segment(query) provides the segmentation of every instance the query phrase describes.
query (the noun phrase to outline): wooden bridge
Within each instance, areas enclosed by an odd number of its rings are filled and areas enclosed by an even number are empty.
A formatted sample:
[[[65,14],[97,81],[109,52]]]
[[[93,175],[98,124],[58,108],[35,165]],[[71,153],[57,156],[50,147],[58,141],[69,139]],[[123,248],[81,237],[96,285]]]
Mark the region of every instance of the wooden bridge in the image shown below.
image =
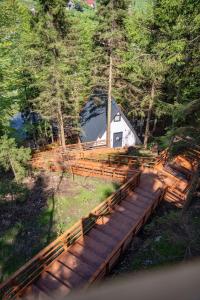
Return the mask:
[[[178,156],[169,163],[163,163],[164,157],[161,156],[154,164],[153,168],[141,166],[141,170],[134,170],[127,182],[121,186],[119,190],[108,198],[92,211],[87,217],[82,219],[47,247],[41,251],[32,259],[5,282],[0,287],[0,296],[4,299],[13,299],[17,298],[32,299],[59,297],[63,297],[75,290],[84,289],[103,278],[108,273],[140,229],[145,223],[162,199],[172,202],[177,206],[182,207],[186,203],[190,196],[192,191],[194,180],[194,175],[197,170],[200,153],[195,154],[193,150],[188,156]],[[92,164],[101,163],[92,161]]]

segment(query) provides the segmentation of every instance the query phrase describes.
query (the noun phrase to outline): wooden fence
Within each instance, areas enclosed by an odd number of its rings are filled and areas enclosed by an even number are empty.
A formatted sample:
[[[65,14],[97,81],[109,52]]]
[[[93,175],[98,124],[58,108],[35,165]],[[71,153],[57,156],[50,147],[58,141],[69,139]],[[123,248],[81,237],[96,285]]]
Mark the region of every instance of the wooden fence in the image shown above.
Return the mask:
[[[66,149],[67,153],[69,151],[79,150],[80,151],[90,150],[94,148],[97,148],[106,147],[106,140],[102,140],[98,141],[94,141],[88,142],[83,143],[71,144],[66,145]]]
[[[0,285],[0,298],[5,299],[11,299],[19,297],[25,289],[28,286],[37,279],[40,275],[52,262],[72,245],[80,238],[88,232],[95,224],[97,219],[101,218],[106,215],[110,213],[113,207],[127,197],[130,191],[134,190],[135,187],[138,186],[140,178],[140,172],[137,172],[129,181],[122,185],[120,189],[109,197],[93,210],[91,212],[86,218],[83,218],[79,221],[72,227],[59,237],[53,242],[41,251],[21,268],[10,277],[7,281]]]
[[[84,152],[81,158],[80,156],[80,159],[93,161],[98,162],[102,162],[111,164],[124,165],[137,167],[140,166],[153,166],[155,163],[157,158],[152,156],[145,156],[147,157],[139,156],[123,155],[116,154],[118,155],[113,154],[109,154],[105,157],[106,156],[102,154],[96,155],[92,155],[92,154],[88,157],[84,155]]]
[[[82,143],[70,144],[66,144],[66,151],[81,150],[89,150],[93,148],[107,147],[106,146],[106,140],[103,140],[99,141],[94,141]],[[57,143],[52,143],[54,144],[50,144],[43,146],[42,146],[37,149],[32,149],[33,153],[35,153],[43,151],[50,151],[54,149],[60,149],[61,152],[62,150],[62,146],[61,146]]]
[[[97,165],[83,164],[84,165],[79,164],[75,164],[71,166],[71,173],[74,175],[86,176],[91,177],[96,177],[114,180],[121,182],[122,182],[126,181],[128,177],[132,176],[137,171],[135,170],[129,170],[128,168],[124,169],[117,168],[116,166],[109,166],[105,163],[101,163],[101,165]]]

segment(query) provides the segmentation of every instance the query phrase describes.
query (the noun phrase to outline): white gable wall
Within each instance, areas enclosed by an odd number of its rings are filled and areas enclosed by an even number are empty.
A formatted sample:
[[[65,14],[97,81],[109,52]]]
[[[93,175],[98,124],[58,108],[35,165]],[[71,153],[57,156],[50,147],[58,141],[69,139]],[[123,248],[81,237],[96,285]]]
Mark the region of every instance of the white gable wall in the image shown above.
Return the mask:
[[[114,133],[123,132],[122,147],[129,146],[134,146],[136,143],[136,137],[135,135],[124,120],[123,117],[124,116],[121,116],[121,120],[119,122],[115,122],[114,119],[112,120],[111,125],[111,147],[113,147],[113,135]],[[102,136],[101,138],[98,138],[98,140],[106,140],[106,131]]]

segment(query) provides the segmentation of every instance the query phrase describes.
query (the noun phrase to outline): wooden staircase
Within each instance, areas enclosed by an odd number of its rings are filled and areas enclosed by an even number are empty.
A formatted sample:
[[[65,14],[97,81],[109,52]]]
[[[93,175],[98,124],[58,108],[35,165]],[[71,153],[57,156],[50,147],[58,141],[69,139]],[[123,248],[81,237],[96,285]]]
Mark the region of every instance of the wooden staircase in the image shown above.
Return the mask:
[[[83,218],[70,229],[38,254],[30,261],[0,286],[0,297],[4,299],[14,299],[18,298],[31,299],[38,299],[43,298],[48,299],[56,297],[64,297],[75,290],[83,289],[100,280],[108,273],[140,229],[145,223],[156,207],[162,199],[174,204],[179,207],[182,207],[190,195],[192,183],[195,174],[198,170],[200,152],[192,150],[186,155],[179,156],[175,158],[167,165],[166,161],[159,159],[153,168],[148,168],[142,167],[140,172],[134,171],[130,176],[132,177],[115,193],[103,202],[90,213],[88,217]],[[98,166],[98,171],[102,169],[102,165],[94,164],[89,166],[86,160],[81,167],[93,170]]]

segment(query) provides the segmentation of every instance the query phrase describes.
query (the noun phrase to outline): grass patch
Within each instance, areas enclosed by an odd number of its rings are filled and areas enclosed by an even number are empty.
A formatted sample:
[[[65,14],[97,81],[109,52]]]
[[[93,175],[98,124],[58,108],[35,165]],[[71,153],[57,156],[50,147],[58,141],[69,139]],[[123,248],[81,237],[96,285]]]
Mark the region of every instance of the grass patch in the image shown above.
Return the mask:
[[[39,217],[38,221],[41,226],[46,225],[50,222],[50,218],[53,223],[54,228],[58,235],[62,233],[69,228],[83,216],[87,216],[90,211],[114,192],[118,187],[117,185],[110,182],[94,179],[89,178],[86,181],[79,177],[76,177],[74,182],[71,178],[70,181],[68,181],[72,183],[72,188],[68,192],[68,196],[57,196],[49,198],[47,206]]]

